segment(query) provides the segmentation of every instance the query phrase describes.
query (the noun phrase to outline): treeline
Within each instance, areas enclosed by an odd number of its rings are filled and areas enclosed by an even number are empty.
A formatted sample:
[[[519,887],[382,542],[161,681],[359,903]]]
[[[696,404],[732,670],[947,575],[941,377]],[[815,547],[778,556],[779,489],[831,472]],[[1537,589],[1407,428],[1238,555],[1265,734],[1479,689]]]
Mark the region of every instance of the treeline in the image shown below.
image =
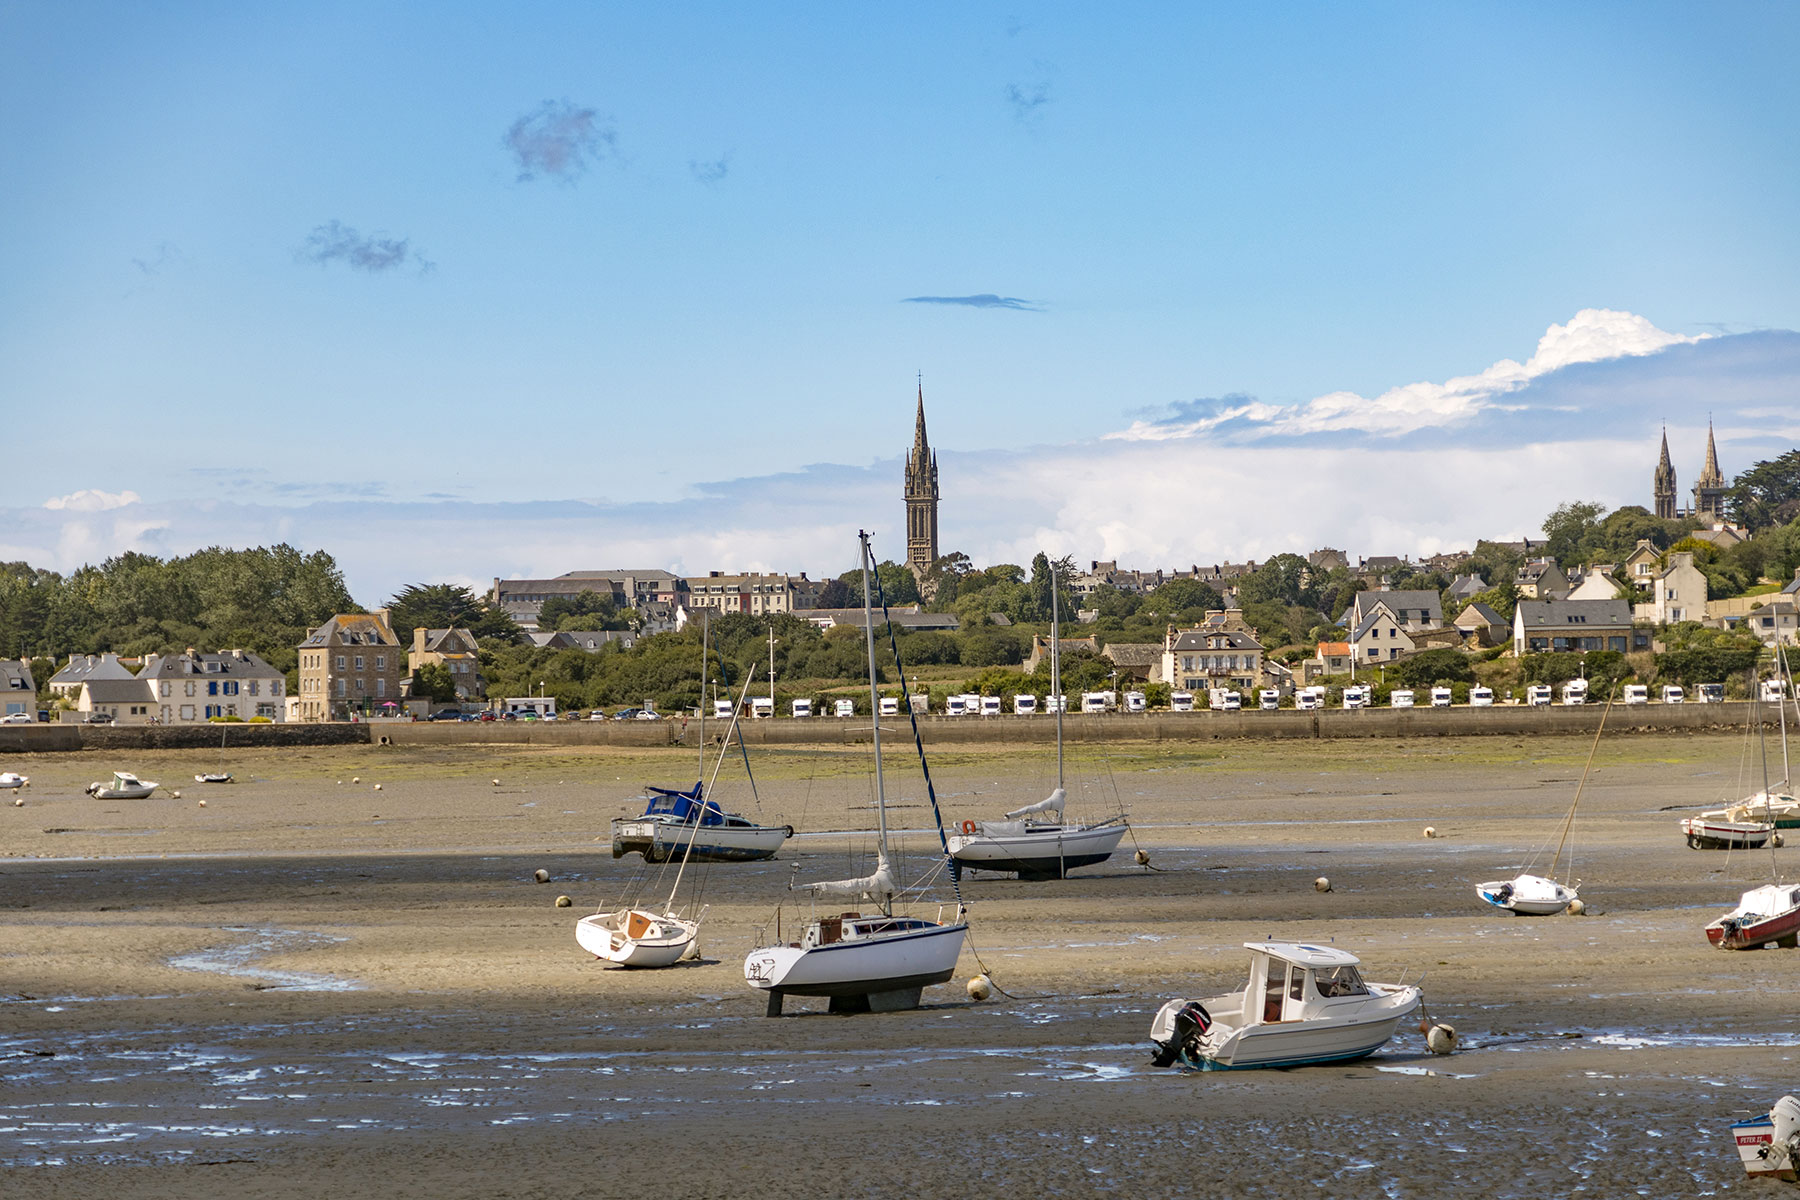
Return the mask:
[[[33,657],[40,687],[48,680],[42,665],[64,662],[69,654],[111,651],[127,656],[179,652],[190,646],[205,651],[240,648],[256,652],[278,669],[289,672],[297,665],[297,646],[308,631],[335,613],[359,611],[332,556],[322,551],[306,554],[287,544],[241,550],[214,547],[167,560],[133,551],[65,575],[19,562],[0,564],[0,655]]]

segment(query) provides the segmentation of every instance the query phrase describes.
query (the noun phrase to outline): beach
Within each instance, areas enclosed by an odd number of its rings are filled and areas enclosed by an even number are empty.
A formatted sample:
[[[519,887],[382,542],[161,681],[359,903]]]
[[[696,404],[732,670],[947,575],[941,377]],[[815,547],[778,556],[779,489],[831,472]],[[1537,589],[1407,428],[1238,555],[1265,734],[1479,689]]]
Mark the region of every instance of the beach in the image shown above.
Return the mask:
[[[1800,1020],[1789,1001],[1794,951],[1715,952],[1700,929],[1797,852],[1695,852],[1681,841],[1677,817],[1763,786],[1741,736],[1706,733],[1603,738],[1565,845],[1589,914],[1516,919],[1479,903],[1473,885],[1548,864],[1593,742],[1572,737],[1083,745],[1067,759],[1071,818],[1129,812],[1134,833],[1113,860],[1056,882],[966,878],[971,930],[958,975],[913,1012],[845,1017],[795,997],[776,1021],[742,978],[744,952],[809,911],[790,883],[862,874],[874,840],[868,748],[757,750],[754,792],[740,760],[726,760],[716,794],[730,807],[798,831],[772,862],[690,868],[680,900],[705,904],[701,962],[655,973],[607,969],[574,945],[573,921],[630,895],[666,899],[674,874],[611,855],[608,824],[647,783],[690,784],[701,766],[685,748],[357,747],[249,751],[9,756],[33,785],[0,812],[0,1178],[7,1196],[322,1196],[365,1185],[403,1196],[949,1195],[1019,1189],[1046,1195],[1481,1196],[1751,1194],[1725,1128],[1800,1087]],[[1149,1066],[1147,1025],[1162,1001],[1240,987],[1250,940],[1328,942],[1361,956],[1369,979],[1423,981],[1428,1015],[1460,1031],[1459,1052],[1433,1057],[1410,1026],[1377,1056],[1350,1065],[1188,1075]],[[932,781],[946,821],[994,817],[1055,787],[1053,756],[1034,748],[961,746],[932,757]],[[931,858],[931,803],[908,747],[889,750],[889,813],[910,870]],[[97,801],[81,789],[120,768],[166,783],[150,800]],[[985,967],[1002,993],[973,1003],[962,982]],[[237,782],[207,787],[191,777],[225,766]]]

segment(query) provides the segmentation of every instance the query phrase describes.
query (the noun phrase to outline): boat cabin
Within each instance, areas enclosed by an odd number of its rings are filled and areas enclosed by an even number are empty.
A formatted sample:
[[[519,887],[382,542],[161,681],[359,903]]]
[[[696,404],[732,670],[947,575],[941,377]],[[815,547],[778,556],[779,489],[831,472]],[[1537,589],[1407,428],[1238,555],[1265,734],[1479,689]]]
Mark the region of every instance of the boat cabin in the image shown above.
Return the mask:
[[[647,804],[642,816],[648,818],[664,818],[683,824],[692,824],[697,818],[702,826],[748,826],[752,823],[733,814],[728,814],[715,802],[702,800],[702,784],[696,783],[693,788],[685,790],[651,786],[647,789]]]
[[[796,947],[809,949],[832,944],[914,931],[940,928],[932,922],[916,918],[889,916],[878,913],[865,916],[857,912],[844,912],[834,916],[822,917],[808,925],[804,938]]]
[[[1370,993],[1359,972],[1359,959],[1354,955],[1335,948],[1296,943],[1244,943],[1252,953],[1251,973],[1244,992],[1244,1024],[1296,1021],[1318,1016],[1323,1008],[1335,1000],[1367,998]]]

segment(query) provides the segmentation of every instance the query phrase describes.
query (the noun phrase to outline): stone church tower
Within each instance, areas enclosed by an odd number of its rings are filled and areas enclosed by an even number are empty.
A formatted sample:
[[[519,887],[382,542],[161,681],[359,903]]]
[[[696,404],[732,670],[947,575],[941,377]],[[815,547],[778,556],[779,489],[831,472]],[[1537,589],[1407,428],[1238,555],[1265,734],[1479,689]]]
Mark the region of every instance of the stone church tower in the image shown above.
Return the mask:
[[[1660,459],[1654,473],[1654,514],[1658,519],[1672,520],[1679,516],[1676,505],[1676,475],[1670,459],[1665,426],[1663,433]]]
[[[938,558],[938,511],[939,489],[936,459],[928,444],[921,383],[919,389],[914,445],[907,461],[905,476],[905,499],[907,514],[907,564],[916,578],[921,580]]]
[[[1711,420],[1709,420],[1708,440],[1704,467],[1693,488],[1694,504],[1692,516],[1707,522],[1721,522],[1725,520],[1725,499],[1726,485],[1718,465]]]

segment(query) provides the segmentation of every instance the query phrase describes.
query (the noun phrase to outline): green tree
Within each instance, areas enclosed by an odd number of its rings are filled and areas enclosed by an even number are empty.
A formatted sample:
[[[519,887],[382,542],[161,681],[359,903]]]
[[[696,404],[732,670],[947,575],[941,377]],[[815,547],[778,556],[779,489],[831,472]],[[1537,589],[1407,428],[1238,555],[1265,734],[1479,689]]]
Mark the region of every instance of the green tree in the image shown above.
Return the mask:
[[[1735,478],[1725,497],[1727,510],[1736,522],[1753,531],[1789,522],[1800,517],[1800,449],[1794,449],[1771,460],[1758,462]]]
[[[388,601],[391,625],[403,643],[411,642],[414,629],[422,627],[429,629],[467,628],[479,639],[494,638],[516,640],[519,635],[517,624],[503,610],[490,608],[486,602],[476,597],[468,588],[449,584],[413,584],[404,588]]]
[[[1408,658],[1386,664],[1386,683],[1392,686],[1417,688],[1458,683],[1473,683],[1475,678],[1472,666],[1467,656],[1458,650],[1445,648],[1428,650]]]
[[[426,697],[437,703],[453,703],[458,697],[454,679],[450,671],[441,663],[423,663],[412,675],[410,690],[413,697]]]
[[[1219,592],[1208,584],[1190,579],[1173,579],[1162,583],[1145,597],[1138,610],[1145,614],[1165,620],[1180,618],[1198,619],[1207,612],[1223,610],[1226,604]]]
[[[1605,505],[1589,502],[1571,501],[1560,504],[1544,519],[1545,553],[1559,562],[1567,564],[1585,561],[1585,556],[1598,544],[1602,518],[1608,513]]]

